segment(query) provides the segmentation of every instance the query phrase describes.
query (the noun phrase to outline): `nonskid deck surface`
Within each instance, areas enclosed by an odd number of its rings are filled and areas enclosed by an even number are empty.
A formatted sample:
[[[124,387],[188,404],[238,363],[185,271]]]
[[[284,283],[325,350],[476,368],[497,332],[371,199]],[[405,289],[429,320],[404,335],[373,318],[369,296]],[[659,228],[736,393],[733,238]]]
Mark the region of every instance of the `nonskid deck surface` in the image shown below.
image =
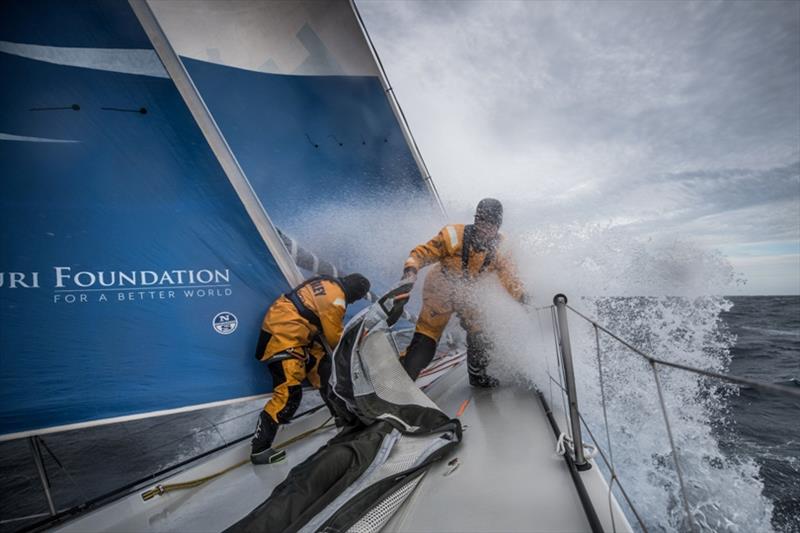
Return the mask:
[[[494,531],[581,532],[591,530],[564,460],[554,453],[556,440],[539,399],[534,392],[515,388],[479,389],[468,386],[465,365],[460,364],[429,385],[426,391],[442,410],[451,416],[459,416],[465,429],[463,442],[447,458],[434,465],[397,513],[385,527],[384,531],[428,532],[439,531]],[[328,428],[288,447],[287,461],[276,465],[242,465],[200,487],[169,493],[144,502],[140,495],[148,487],[60,527],[58,531],[221,531],[238,521],[268,497],[274,487],[285,479],[291,469],[320,447],[336,433]],[[204,477],[248,458],[250,444],[245,441],[161,483],[173,483]],[[608,514],[607,486],[596,468],[581,474],[606,531],[612,529]],[[275,442],[280,442],[322,424],[330,414],[323,409],[282,429]],[[630,527],[615,505],[616,531],[629,531]],[[449,463],[457,458],[457,467]]]
[[[555,439],[541,404],[533,392],[511,388],[479,389],[468,386],[465,370],[459,369],[438,388],[435,400],[441,409],[452,416],[458,415],[465,429],[462,444],[446,459],[434,465],[417,487],[414,493],[386,526],[385,530],[411,532],[450,531],[469,532],[504,531],[581,532],[590,529],[563,458],[555,454]]]

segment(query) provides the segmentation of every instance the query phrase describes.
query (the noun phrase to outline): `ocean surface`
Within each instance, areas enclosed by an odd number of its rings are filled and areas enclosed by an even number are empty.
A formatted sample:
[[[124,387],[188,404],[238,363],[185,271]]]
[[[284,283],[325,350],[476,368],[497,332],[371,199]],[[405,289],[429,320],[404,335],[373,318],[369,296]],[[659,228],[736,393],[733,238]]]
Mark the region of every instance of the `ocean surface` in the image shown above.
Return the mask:
[[[262,401],[241,404],[84,430],[44,436],[44,455],[56,506],[60,510],[79,505],[166,468],[239,439],[246,439],[252,431]],[[738,392],[726,395],[721,404],[718,420],[709,430],[727,459],[752,463],[753,482],[771,507],[770,524],[775,532],[800,533],[800,400],[742,387]],[[719,328],[731,353],[726,372],[788,387],[800,387],[800,296],[728,297],[733,306],[719,314]],[[47,512],[47,506],[31,456],[28,441],[0,443],[0,532],[15,531],[35,523],[43,517],[21,520],[16,518]],[[730,525],[716,530],[746,532],[769,529],[747,523],[749,512],[730,518]],[[674,527],[656,524],[650,530],[674,531]],[[650,505],[662,505],[657,500]]]
[[[774,503],[772,523],[777,531],[800,532],[800,400],[742,387],[739,394],[729,398],[732,425],[719,431],[721,446],[730,452],[752,457],[759,466],[764,488],[763,494]],[[800,296],[772,296],[768,297],[731,297],[734,304],[730,311],[722,313],[721,317],[736,336],[729,373],[794,388],[800,388]]]

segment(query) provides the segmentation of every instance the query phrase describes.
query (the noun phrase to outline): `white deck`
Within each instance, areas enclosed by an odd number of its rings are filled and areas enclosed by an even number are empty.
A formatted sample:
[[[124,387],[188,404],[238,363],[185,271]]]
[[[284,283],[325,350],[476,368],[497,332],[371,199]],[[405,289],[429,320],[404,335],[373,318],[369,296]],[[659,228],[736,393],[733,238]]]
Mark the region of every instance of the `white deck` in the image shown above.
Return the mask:
[[[538,398],[533,392],[511,388],[485,390],[470,388],[466,381],[466,371],[463,363],[434,383],[427,392],[445,413],[454,417],[465,400],[470,400],[460,417],[465,427],[463,442],[447,459],[433,466],[411,496],[387,525],[385,530],[416,532],[449,531],[469,532],[473,531],[580,532],[590,530],[564,460],[553,452],[556,440]],[[254,466],[248,463],[200,487],[159,496],[145,503],[139,495],[148,487],[60,527],[58,531],[221,531],[236,522],[268,497],[273,487],[286,477],[290,469],[326,442],[335,433],[331,428],[289,447],[287,461],[277,465]],[[208,475],[248,458],[250,442],[243,442],[161,483],[175,483]],[[612,531],[609,514],[607,487],[596,467],[581,474],[606,531]],[[329,416],[323,409],[305,420],[299,420],[281,430],[277,442],[319,425]],[[630,531],[630,526],[616,508],[616,531]],[[446,477],[447,460],[458,457],[460,466]]]
[[[576,532],[591,531],[564,459],[555,453],[556,439],[537,395],[531,391],[512,388],[476,389],[467,384],[466,373],[462,366],[436,385],[431,395],[442,410],[453,417],[468,400],[460,418],[465,428],[463,442],[447,459],[434,465],[386,527],[386,531],[420,532],[441,531],[478,532]],[[607,486],[596,467],[581,475],[606,531],[612,531],[608,508]],[[630,526],[617,508],[615,519],[617,531],[630,531]],[[446,476],[451,467],[446,463],[456,457],[460,466]]]

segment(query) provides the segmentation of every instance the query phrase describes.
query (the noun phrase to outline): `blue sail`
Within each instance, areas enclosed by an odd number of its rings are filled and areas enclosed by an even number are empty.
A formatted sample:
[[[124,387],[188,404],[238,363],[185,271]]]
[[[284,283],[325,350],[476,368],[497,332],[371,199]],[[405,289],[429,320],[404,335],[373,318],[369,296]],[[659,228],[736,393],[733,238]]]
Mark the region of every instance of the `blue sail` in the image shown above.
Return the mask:
[[[268,393],[272,384],[252,355],[264,310],[288,285],[171,80],[165,75],[127,74],[126,58],[144,53],[159,61],[127,2],[68,3],[27,1],[3,4],[0,56],[0,103],[0,166],[3,170],[0,247],[0,324],[0,435],[13,436],[37,430]],[[92,66],[74,66],[99,48],[117,53],[118,61],[98,60]]]
[[[4,1],[0,21],[0,104],[0,154],[4,191],[0,201],[0,440],[243,398],[270,392],[270,378],[253,354],[264,310],[287,287],[285,259],[269,252],[262,225],[258,227],[209,143],[129,4],[123,1],[69,4],[58,1]],[[198,3],[160,2],[149,5],[187,72],[265,210],[278,227],[299,228],[322,205],[333,205],[357,198],[360,206],[371,209],[400,198],[435,206],[385,94],[374,59],[347,2],[251,3],[232,10]],[[372,276],[368,265],[349,264],[347,250],[327,259],[348,270],[363,270],[379,289],[391,281]]]
[[[191,3],[169,0],[151,4],[153,12],[264,207],[277,227],[302,241],[306,237],[322,248],[321,257],[348,271],[361,271],[369,277],[378,293],[396,280],[396,271],[389,280],[375,265],[354,263],[354,248],[360,245],[369,229],[358,225],[350,211],[373,213],[410,206],[427,208],[434,218],[440,211],[421,173],[389,101],[380,71],[349,3],[343,0],[241,3],[228,10],[218,3]],[[335,229],[325,226],[320,211],[340,214]]]

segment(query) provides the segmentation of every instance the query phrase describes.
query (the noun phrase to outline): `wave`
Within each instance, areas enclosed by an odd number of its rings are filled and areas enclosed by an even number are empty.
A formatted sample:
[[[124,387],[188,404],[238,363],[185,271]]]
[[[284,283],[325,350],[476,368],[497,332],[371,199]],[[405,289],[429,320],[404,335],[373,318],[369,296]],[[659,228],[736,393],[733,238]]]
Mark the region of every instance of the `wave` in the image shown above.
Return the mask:
[[[787,330],[770,328],[766,328],[751,326],[742,326],[741,329],[758,332],[766,335],[795,337],[800,338],[800,331],[796,330]]]

